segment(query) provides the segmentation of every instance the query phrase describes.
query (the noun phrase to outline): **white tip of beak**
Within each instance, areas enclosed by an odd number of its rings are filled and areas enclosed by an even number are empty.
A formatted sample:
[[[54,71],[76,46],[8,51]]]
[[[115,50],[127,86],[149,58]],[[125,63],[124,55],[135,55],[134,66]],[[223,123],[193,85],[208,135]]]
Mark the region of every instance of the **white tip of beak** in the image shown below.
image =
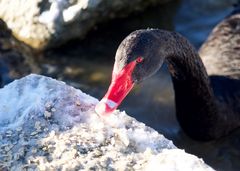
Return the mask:
[[[100,102],[100,103],[97,104],[95,108],[95,112],[99,115],[104,115],[106,112],[106,105],[105,104]]]
[[[104,115],[112,113],[117,107],[117,103],[111,100],[104,98],[96,105],[95,109],[96,113],[100,115]]]

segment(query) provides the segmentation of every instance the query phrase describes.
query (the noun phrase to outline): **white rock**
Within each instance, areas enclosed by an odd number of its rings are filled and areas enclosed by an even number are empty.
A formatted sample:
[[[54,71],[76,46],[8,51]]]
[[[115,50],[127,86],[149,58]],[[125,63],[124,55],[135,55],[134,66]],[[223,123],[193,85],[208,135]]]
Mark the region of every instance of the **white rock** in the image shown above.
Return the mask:
[[[75,37],[83,38],[85,34],[99,22],[118,17],[125,16],[134,11],[143,9],[150,5],[158,3],[164,3],[170,0],[147,0],[149,1],[141,0],[114,0],[116,1],[108,0],[75,0],[71,1],[67,0],[21,0],[4,0],[0,2],[0,17],[6,22],[8,26],[18,38],[34,48],[41,49],[48,47],[52,47],[63,43]]]
[[[26,166],[30,170],[62,170],[66,169],[71,170],[109,170],[113,169],[120,170],[127,170],[131,169],[140,170],[175,170],[213,170],[197,157],[186,153],[182,150],[177,149],[172,142],[152,129],[137,121],[124,112],[116,111],[111,115],[107,117],[100,117],[94,112],[94,108],[98,100],[62,82],[46,77],[33,74],[13,82],[0,90],[0,134],[2,138],[0,142],[0,159],[4,158],[4,165],[9,166],[8,170],[15,170]],[[50,110],[55,109],[50,118],[45,118],[44,114],[46,110]],[[41,124],[45,131],[35,133],[36,128]],[[11,137],[5,135],[6,130],[13,131]],[[21,127],[21,131],[14,131]],[[12,146],[12,140],[16,142]],[[12,158],[8,156],[18,156]],[[12,147],[6,149],[4,147]]]

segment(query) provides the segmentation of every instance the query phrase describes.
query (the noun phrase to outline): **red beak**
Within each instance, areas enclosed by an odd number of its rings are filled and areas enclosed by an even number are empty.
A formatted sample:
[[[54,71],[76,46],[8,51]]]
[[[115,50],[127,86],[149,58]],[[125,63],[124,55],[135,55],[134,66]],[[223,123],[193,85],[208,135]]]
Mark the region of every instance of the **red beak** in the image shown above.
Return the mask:
[[[136,65],[136,61],[132,61],[132,62],[126,65],[119,73],[115,73],[115,68],[113,71],[112,75],[112,79],[111,83],[107,92],[103,98],[97,105],[95,108],[95,110],[98,114],[102,115],[106,115],[110,114],[120,105],[123,100],[131,90],[133,88],[134,84],[133,80],[132,79],[132,73]]]

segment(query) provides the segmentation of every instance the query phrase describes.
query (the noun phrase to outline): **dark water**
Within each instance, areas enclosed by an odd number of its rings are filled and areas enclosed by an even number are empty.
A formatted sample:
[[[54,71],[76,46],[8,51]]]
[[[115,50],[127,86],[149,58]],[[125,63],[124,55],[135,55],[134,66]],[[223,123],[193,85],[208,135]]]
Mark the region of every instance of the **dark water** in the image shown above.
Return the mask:
[[[222,19],[231,12],[233,1],[227,0],[185,0],[181,1],[176,1],[156,7],[150,8],[146,11],[141,13],[136,13],[129,17],[124,19],[119,19],[106,23],[100,25],[87,35],[84,41],[75,40],[60,48],[46,52],[39,61],[42,69],[42,74],[47,75],[62,80],[75,87],[80,89],[89,94],[100,99],[106,91],[110,82],[111,71],[114,61],[115,52],[120,42],[131,32],[137,29],[146,28],[158,28],[177,31],[184,35],[194,44],[196,48],[199,48],[213,27]],[[181,130],[176,120],[175,116],[174,97],[171,80],[165,65],[161,70],[151,78],[136,87],[125,100],[120,107],[121,110],[125,110],[128,114],[134,117],[155,129],[169,138],[180,148],[184,148],[187,152],[195,154],[202,158],[213,167],[218,170],[240,170],[240,138],[239,133],[234,133],[228,137],[213,142],[203,143],[194,141],[188,138]]]

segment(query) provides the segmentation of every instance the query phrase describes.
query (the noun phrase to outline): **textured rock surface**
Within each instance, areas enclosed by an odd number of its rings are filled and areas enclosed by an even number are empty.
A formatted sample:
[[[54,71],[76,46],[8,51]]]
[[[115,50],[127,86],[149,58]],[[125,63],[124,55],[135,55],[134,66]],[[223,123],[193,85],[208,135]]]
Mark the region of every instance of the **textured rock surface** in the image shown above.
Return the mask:
[[[70,39],[78,37],[82,37],[92,28],[98,23],[112,18],[125,16],[134,11],[141,10],[150,5],[166,2],[170,0],[147,0],[149,1],[141,0],[114,0],[116,1],[108,0],[74,0],[70,1],[66,0],[24,0],[26,1],[18,0],[5,0],[0,2],[0,17],[5,21],[16,37],[33,47],[39,49],[46,47],[59,45]]]
[[[94,98],[83,93],[79,90],[47,77],[36,75],[30,75],[6,86],[0,90],[0,170],[65,170],[151,170],[213,170],[200,159],[195,156],[186,153],[182,150],[176,148],[173,143],[162,136],[152,129],[130,117],[123,112],[115,111],[110,117],[99,117],[94,111],[94,107],[98,101]]]

